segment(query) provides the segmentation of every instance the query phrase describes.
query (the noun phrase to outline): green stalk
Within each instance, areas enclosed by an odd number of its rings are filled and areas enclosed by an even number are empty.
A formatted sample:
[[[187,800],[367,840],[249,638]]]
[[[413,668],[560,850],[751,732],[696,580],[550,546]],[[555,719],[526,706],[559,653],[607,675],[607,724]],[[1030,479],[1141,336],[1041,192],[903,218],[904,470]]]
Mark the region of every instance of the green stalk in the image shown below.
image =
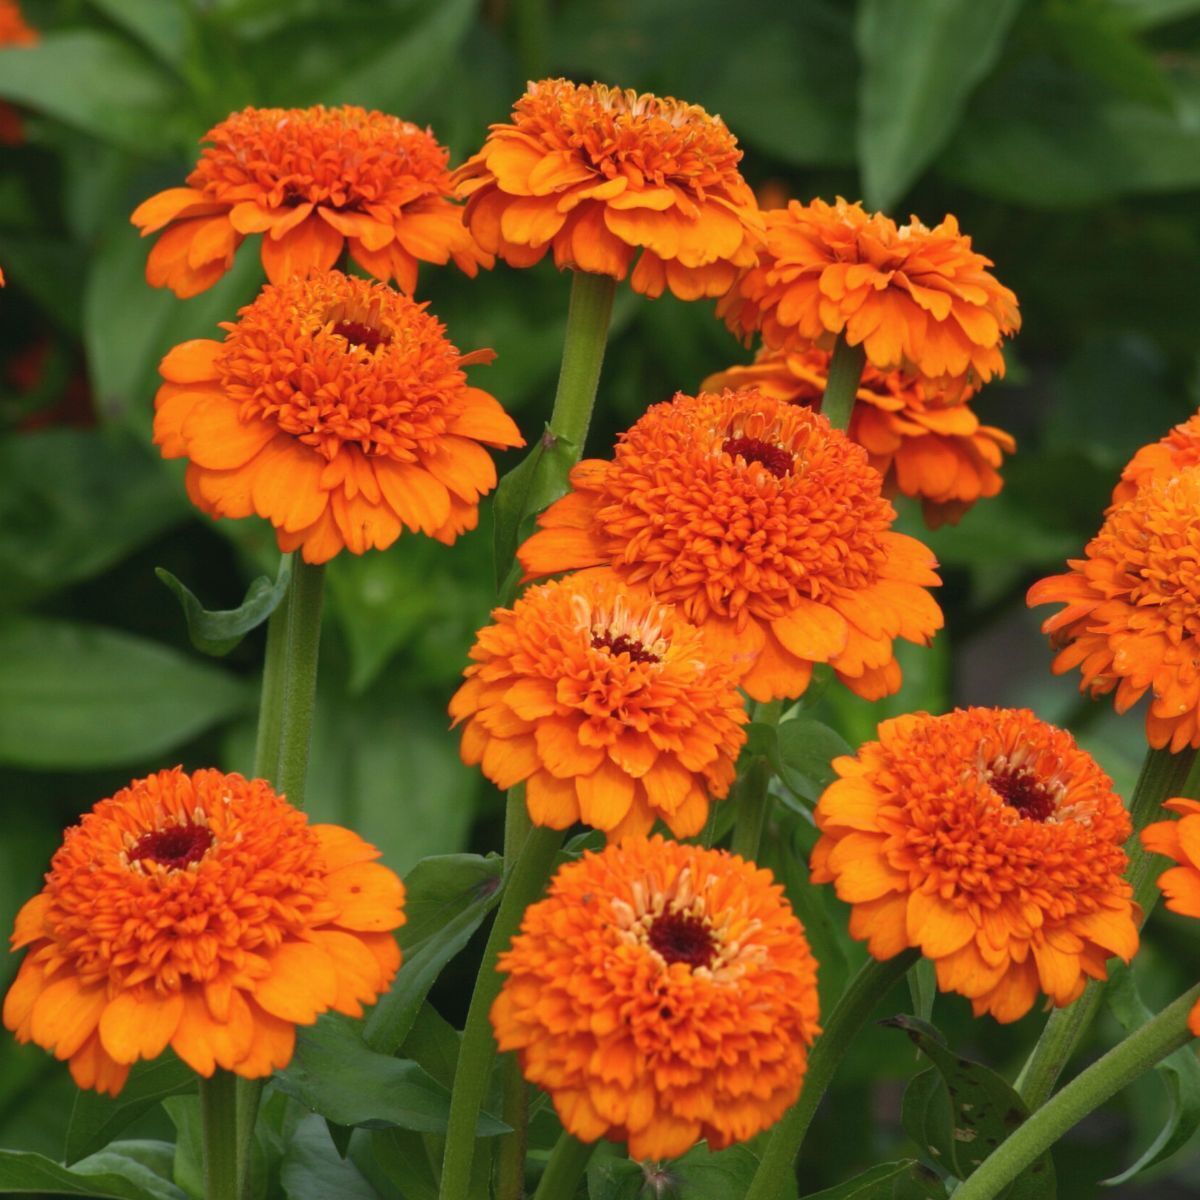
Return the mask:
[[[218,1068],[210,1079],[200,1078],[199,1089],[202,1141],[204,1192],[205,1200],[237,1200],[239,1171],[237,1152],[237,1132],[235,1075]]]
[[[468,1200],[472,1161],[475,1152],[477,1119],[487,1090],[496,1051],[488,1014],[503,982],[495,964],[500,953],[507,948],[519,926],[526,908],[542,893],[562,840],[562,832],[542,827],[532,827],[514,868],[507,874],[503,892],[477,977],[461,1042],[454,1079],[446,1137],[440,1200]]]
[[[989,1200],[1000,1195],[1016,1177],[1080,1121],[1153,1066],[1192,1038],[1186,1024],[1191,1009],[1200,996],[1200,985],[1196,985],[1075,1078],[1030,1117],[987,1158],[954,1194],[955,1200]]]
[[[886,994],[918,958],[918,951],[911,949],[883,962],[870,957],[849,985],[834,1009],[812,1050],[799,1099],[774,1128],[744,1200],[776,1200],[795,1185],[795,1162],[816,1110],[848,1048]]]
[[[532,1200],[572,1200],[583,1177],[588,1163],[596,1147],[596,1143],[581,1142],[565,1130],[555,1145]]]
[[[826,388],[821,404],[821,412],[826,416],[833,428],[844,431],[848,428],[865,362],[865,352],[861,345],[851,347],[843,334],[838,337],[830,364]]]
[[[770,763],[766,758],[760,756],[751,760],[741,778],[736,782],[733,800],[737,806],[736,822],[731,842],[731,851],[749,861],[757,859],[770,805],[769,787],[772,774]],[[756,705],[753,715],[754,722],[776,727],[783,712],[783,700],[775,700]]]
[[[1149,748],[1130,802],[1131,821],[1134,831],[1125,847],[1129,860],[1126,876],[1134,888],[1135,899],[1141,907],[1143,924],[1157,900],[1154,857],[1142,847],[1139,834],[1147,824],[1163,815],[1162,805],[1165,800],[1180,795],[1196,796],[1200,787],[1196,750],[1187,749],[1178,754]],[[1054,1011],[1048,1019],[1041,1035],[1014,1086],[1031,1110],[1039,1109],[1051,1095],[1058,1080],[1099,1011],[1103,1001],[1105,981],[1091,981],[1075,1004]]]
[[[277,777],[279,747],[283,720],[284,694],[286,685],[288,614],[291,583],[289,590],[268,620],[253,771],[254,777],[273,780]]]

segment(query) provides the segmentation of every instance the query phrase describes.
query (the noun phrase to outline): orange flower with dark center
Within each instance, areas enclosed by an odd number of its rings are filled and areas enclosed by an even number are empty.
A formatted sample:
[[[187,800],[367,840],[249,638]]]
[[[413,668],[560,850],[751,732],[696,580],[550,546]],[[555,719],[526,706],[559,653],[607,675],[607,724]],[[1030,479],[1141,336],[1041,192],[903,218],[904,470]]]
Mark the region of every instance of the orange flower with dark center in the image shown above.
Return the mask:
[[[611,840],[648,833],[658,817],[679,837],[694,836],[704,828],[711,798],[724,798],[732,782],[747,718],[737,689],[736,672],[716,645],[669,607],[625,590],[613,572],[587,571],[530,590],[510,609],[495,609],[492,624],[479,631],[464,682],[449,706],[456,724],[465,721],[461,755],[468,765],[478,765],[501,790],[525,782],[527,808],[534,823],[562,829],[580,820],[606,832]]]
[[[497,965],[508,977],[490,1013],[500,1051],[516,1051],[526,1078],[548,1092],[564,1127],[578,1139],[626,1141],[632,1159],[674,1159],[703,1137],[714,1150],[748,1139],[773,1124],[798,1097],[806,1068],[808,1048],[819,1031],[815,963],[800,925],[769,872],[731,854],[654,838],[629,840],[559,869],[544,900],[527,909],[520,932]]]
[[[992,261],[974,251],[952,215],[930,230],[914,217],[902,228],[883,214],[870,214],[840,198],[833,206],[819,200],[765,213],[768,240],[756,266],[743,273],[717,310],[733,331],[747,338],[758,330],[769,349],[803,350],[812,345],[831,351],[839,334],[852,346],[862,345],[868,362],[881,371],[901,370],[932,380],[977,383],[1005,373],[1000,343],[1021,326],[1015,295],[988,271]]]
[[[1200,466],[1200,414],[1196,414],[1183,423],[1176,425],[1162,440],[1140,448],[1122,472],[1121,478],[1113,492],[1113,503],[1117,504],[1132,498],[1140,486],[1149,480],[1166,480],[1188,468]]]
[[[188,775],[178,768],[143,778],[98,804],[67,832],[40,893],[20,909],[12,939],[13,949],[29,948],[3,1006],[4,1025],[22,1042],[32,1041],[67,1061],[77,1086],[118,1094],[134,1061],[158,1057],[168,1045],[193,1069],[207,1078],[218,1066],[248,1078],[268,1076],[292,1057],[296,1024],[308,1025],[329,1008],[356,1017],[386,989],[401,963],[393,931],[404,923],[404,886],[393,873],[375,862],[379,852],[350,831],[333,825],[312,825],[263,781],[204,769]]]
[[[1122,714],[1149,692],[1152,697],[1145,721],[1149,745],[1178,752],[1186,746],[1200,747],[1200,510],[1200,467],[1189,467],[1177,475],[1148,476],[1131,498],[1112,506],[1098,535],[1086,546],[1084,559],[1068,561],[1069,572],[1038,581],[1027,593],[1030,606],[1061,601],[1066,607],[1042,623],[1058,653],[1052,665],[1056,675],[1080,667],[1082,688],[1095,697],[1115,691],[1115,709]]]
[[[1166,801],[1164,807],[1181,815],[1179,820],[1168,820],[1147,826],[1141,833],[1141,839],[1147,850],[1174,860],[1175,865],[1161,874],[1157,881],[1169,910],[1189,917],[1200,918],[1200,802],[1187,799],[1175,799]],[[1200,1001],[1190,1012],[1189,1027],[1194,1036],[1200,1037]]]
[[[271,283],[333,268],[345,246],[351,258],[377,279],[394,279],[405,293],[415,291],[419,261],[443,265],[451,260],[470,277],[495,261],[479,248],[462,222],[462,211],[454,202],[447,150],[426,130],[392,116],[352,106],[303,109],[247,108],[228,117],[204,136],[208,144],[185,186],[166,189],[141,204],[130,218],[145,236],[165,229],[148,257],[146,275],[151,286],[171,288],[182,299],[210,288],[230,267],[245,235],[262,234],[261,261]]]
[[[891,530],[896,512],[881,494],[882,478],[868,464],[865,452],[813,411],[747,390],[685,396],[654,406],[619,440],[613,461],[584,460],[571,471],[572,491],[540,515],[540,529],[518,551],[529,577],[596,565],[610,565],[626,585],[646,591],[659,601],[678,605],[684,618],[703,628],[742,675],[741,686],[757,700],[797,696],[806,689],[814,663],[830,663],[849,688],[871,700],[898,690],[901,674],[892,649],[896,636],[926,644],[942,623],[941,611],[925,589],[938,583],[933,555],[920,542]]]
[[[932,383],[896,371],[882,372],[866,364],[848,427],[848,436],[867,450],[871,465],[885,477],[885,490],[920,499],[926,524],[932,528],[957,521],[979,498],[997,495],[1003,486],[999,470],[1004,454],[1015,451],[1014,438],[999,428],[982,425],[967,403],[971,389],[955,389],[954,395]],[[752,364],[732,367],[703,381],[703,390],[759,388],[765,395],[820,410],[828,378],[830,352],[812,347],[794,352],[761,350]]]
[[[552,248],[556,265],[624,280],[635,255],[641,253],[631,279],[634,290],[657,298],[666,287],[683,300],[724,294],[740,269],[754,264],[763,226],[753,194],[737,170],[742,154],[725,124],[695,105],[595,84],[588,86],[553,79],[532,83],[515,107],[512,124],[494,124],[482,150],[455,172],[460,194],[469,197],[465,219],[480,246],[516,267],[532,266]]]
[[[35,45],[39,40],[38,31],[27,24],[16,0],[0,0],[0,48]],[[24,140],[21,118],[17,108],[0,100],[0,145],[14,146],[22,144]],[[3,277],[0,273],[0,286],[3,286]]]
[[[187,486],[192,502],[213,517],[245,517],[255,513],[273,523],[281,550],[302,549],[306,562],[324,562],[345,548],[356,554],[392,544],[405,526],[448,543],[477,523],[479,497],[496,485],[495,466],[481,443],[499,448],[523,445],[518,429],[492,396],[467,384],[462,366],[492,359],[490,350],[462,356],[446,338],[444,327],[420,305],[382,284],[332,272],[267,288],[228,325],[225,341],[193,340],[172,349],[159,367],[165,382],[157,394],[154,438],[166,458],[188,457]]]
[[[881,723],[877,740],[833,764],[840,778],[826,789],[814,813],[822,835],[812,855],[812,880],[834,883],[839,897],[852,905],[850,931],[881,961],[914,946],[935,963],[939,988],[969,997],[976,1016],[988,1012],[1004,1023],[1028,1013],[1040,990],[1060,1008],[1079,998],[1088,978],[1105,979],[1110,955],[1129,961],[1139,945],[1131,886],[1121,878],[1128,862],[1122,845],[1132,831],[1129,817],[1107,776],[1066,732],[1047,725],[1027,710],[969,708],[938,717],[917,713]]]

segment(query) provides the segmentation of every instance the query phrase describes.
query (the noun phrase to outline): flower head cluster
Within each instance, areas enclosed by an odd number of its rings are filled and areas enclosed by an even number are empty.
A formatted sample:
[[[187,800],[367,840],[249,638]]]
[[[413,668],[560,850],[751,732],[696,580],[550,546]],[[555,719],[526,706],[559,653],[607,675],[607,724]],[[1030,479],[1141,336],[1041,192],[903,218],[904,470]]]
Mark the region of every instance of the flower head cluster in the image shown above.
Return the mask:
[[[607,832],[610,839],[647,834],[658,817],[678,836],[693,836],[703,829],[711,797],[719,799],[728,793],[747,720],[737,689],[735,669],[705,635],[674,610],[643,595],[628,594],[611,571],[589,571],[529,590],[511,609],[496,609],[492,624],[479,631],[464,683],[449,706],[456,723],[465,721],[461,754],[503,790],[524,781],[529,814],[536,824],[562,829],[579,820]]]
[[[490,1015],[501,1051],[517,1051],[525,1077],[548,1091],[565,1128],[581,1140],[622,1139],[635,1159],[676,1157],[703,1137],[714,1150],[748,1139],[777,1121],[801,1090],[809,1046],[819,1030],[815,964],[803,931],[769,872],[732,855],[654,838],[629,840],[559,869],[546,899],[527,909],[520,932],[498,964],[508,977]]]
[[[822,836],[813,853],[812,879],[834,883],[839,897],[853,906],[849,931],[882,960],[915,946],[935,964],[939,988],[970,997],[976,1015],[988,1012],[1004,1023],[1023,1017],[1042,991],[1059,1007],[1077,1000],[1088,978],[1106,978],[1106,960],[1113,954],[1128,962],[1139,944],[1131,889],[1122,876],[1128,862],[1122,846],[1132,830],[1128,816],[1108,777],[1066,732],[1048,726],[1028,711],[972,708],[937,717],[919,713],[886,721],[856,756],[834,760],[839,778],[823,793],[815,813]]]
[[[39,39],[38,31],[27,24],[16,0],[0,0],[0,48],[35,45]],[[0,145],[12,146],[22,144],[23,132],[20,114],[16,108],[5,102],[0,102]],[[3,279],[0,274],[0,286]]]
[[[511,124],[493,125],[484,147],[455,173],[461,195],[469,196],[465,220],[481,247],[517,267],[534,265],[552,248],[556,265],[624,279],[635,256],[641,252],[630,282],[636,291],[658,297],[666,287],[682,299],[721,295],[730,287],[738,270],[754,264],[762,226],[753,194],[738,172],[741,151],[725,125],[698,106],[595,84],[584,86],[555,78],[531,84],[516,106]]]
[[[702,627],[741,673],[741,686],[757,700],[797,696],[807,687],[814,663],[830,663],[847,686],[870,700],[896,691],[901,679],[892,648],[896,637],[925,643],[942,624],[941,612],[926,589],[938,583],[933,556],[920,542],[891,530],[895,510],[881,494],[882,478],[868,465],[866,453],[811,410],[749,390],[685,396],[654,406],[620,439],[613,461],[584,460],[571,471],[572,491],[539,517],[540,529],[519,550],[519,559],[530,577],[601,564],[611,566],[625,585],[677,606],[686,619]]]
[[[1113,503],[1118,504],[1131,499],[1145,482],[1169,479],[1187,468],[1200,466],[1200,413],[1175,426],[1162,440],[1140,448],[1124,469],[1113,493]]]
[[[324,562],[345,548],[356,554],[390,545],[406,526],[448,543],[477,522],[479,497],[496,485],[496,469],[484,446],[521,446],[520,432],[492,396],[467,384],[463,365],[490,360],[491,352],[462,356],[446,338],[444,327],[419,304],[383,285],[333,271],[266,287],[227,329],[225,341],[193,340],[176,347],[162,362],[154,434],[166,458],[188,458],[187,488],[194,503],[214,517],[243,517],[256,513],[274,524],[281,550],[302,549],[306,562]]]
[[[404,885],[392,872],[374,862],[379,852],[345,828],[308,824],[306,817],[260,781],[203,769],[189,776],[177,768],[142,778],[99,804],[69,831],[53,859],[44,889],[23,907],[16,920],[12,946],[28,952],[4,1003],[3,1022],[23,1043],[32,1040],[66,1061],[78,1086],[117,1094],[133,1062],[158,1056],[169,1045],[194,1070],[209,1077],[218,1066],[249,1078],[265,1076],[291,1060],[296,1024],[310,1024],[326,1009],[357,1016],[386,989],[401,961],[393,930],[403,924]]]
[[[229,268],[245,235],[262,234],[261,261],[271,283],[334,267],[345,245],[354,261],[380,280],[394,279],[409,294],[415,289],[419,261],[444,264],[451,260],[469,276],[494,262],[474,242],[453,199],[447,152],[428,131],[395,117],[352,106],[304,109],[247,108],[226,118],[205,136],[208,144],[185,186],[164,190],[141,204],[131,217],[144,236],[163,230],[147,261],[147,279],[152,286],[171,288],[179,297],[189,297],[210,288]]]
[[[951,215],[931,230],[915,218],[900,228],[884,214],[872,214],[839,198],[833,206],[821,200],[766,212],[767,244],[756,266],[743,274],[717,310],[734,332],[747,337],[759,330],[769,349],[801,350],[813,345],[830,350],[839,334],[852,346],[862,345],[868,362],[881,371],[901,370],[931,380],[981,383],[1005,372],[1000,343],[1020,327],[1016,296],[988,271],[991,261],[974,251]]]
[[[870,463],[885,479],[885,488],[920,500],[926,524],[933,528],[956,522],[979,498],[998,495],[1003,483],[999,471],[1004,454],[1015,451],[1015,441],[1004,430],[981,424],[968,403],[971,388],[948,388],[898,371],[881,371],[868,364],[864,370],[847,431],[850,439],[866,448]],[[752,364],[732,367],[703,381],[703,390],[759,388],[767,396],[820,409],[828,379],[831,352],[812,346],[794,351],[762,349]]]
[[[1100,531],[1085,548],[1085,559],[1068,561],[1069,572],[1034,583],[1027,596],[1031,606],[1058,601],[1066,606],[1042,624],[1059,651],[1052,666],[1056,674],[1080,667],[1082,688],[1097,696],[1115,692],[1115,709],[1123,713],[1148,693],[1152,697],[1146,717],[1147,738],[1154,748],[1200,747],[1200,520],[1200,466],[1186,467],[1178,473],[1156,469],[1149,454],[1142,463],[1149,466],[1130,497],[1111,507]]]

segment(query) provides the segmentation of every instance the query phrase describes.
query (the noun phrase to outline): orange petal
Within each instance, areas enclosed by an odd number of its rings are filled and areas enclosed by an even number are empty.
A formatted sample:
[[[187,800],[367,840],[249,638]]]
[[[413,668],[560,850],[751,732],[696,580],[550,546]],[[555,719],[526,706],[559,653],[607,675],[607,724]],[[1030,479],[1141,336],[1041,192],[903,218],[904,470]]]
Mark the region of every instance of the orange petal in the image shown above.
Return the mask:
[[[450,498],[446,486],[420,467],[378,456],[373,465],[378,483],[384,497],[398,516],[408,528],[431,535],[447,520],[450,510]]]
[[[205,216],[222,211],[225,206],[209,201],[203,193],[189,187],[176,187],[161,191],[140,204],[131,215],[130,221],[139,228],[143,237],[153,233],[175,220],[188,217]]]
[[[606,757],[593,773],[576,776],[575,785],[582,821],[598,829],[606,830],[614,827],[624,818],[633,801],[635,788],[634,780]]]
[[[230,995],[229,1018],[225,1023],[214,1020],[202,993],[196,989],[185,992],[183,1010],[170,1045],[178,1056],[200,1075],[210,1077],[217,1066],[230,1070],[250,1049],[255,1032],[250,1016],[250,1010],[241,992],[235,989]]]
[[[580,819],[578,800],[573,778],[559,779],[547,771],[540,771],[526,780],[525,791],[527,808],[531,819],[535,825],[558,829],[565,829]]]
[[[320,1014],[331,1007],[338,994],[338,984],[333,962],[321,948],[310,943],[289,941],[279,945],[267,959],[270,974],[257,982],[254,994],[255,1001],[270,1014],[294,1024],[312,1024]],[[364,870],[376,864],[346,868],[337,874]]]
[[[140,1058],[152,1059],[160,1055],[174,1035],[182,1015],[184,1004],[182,992],[175,992],[163,998],[151,991],[140,994],[132,990],[120,992],[105,1008],[99,1022],[99,1034],[104,1049],[116,1063],[129,1064]]]
[[[192,409],[183,425],[182,433],[187,446],[188,457],[199,466],[223,470],[241,467],[257,455],[277,434],[277,428],[264,420],[242,421],[238,415],[237,406],[232,400],[205,395]]]
[[[211,382],[219,377],[215,361],[223,349],[223,343],[210,339],[192,339],[175,346],[160,362],[159,373],[165,381],[182,384]]]
[[[405,896],[403,884],[395,873],[378,863],[358,863],[338,869],[325,877],[328,898],[339,910],[332,923],[345,929],[381,932],[396,928],[402,921],[401,909]],[[264,1006],[273,1011],[277,1010],[264,1001]]]
[[[107,985],[101,984],[85,988],[77,977],[69,976],[49,984],[35,1000],[30,1015],[31,1038],[42,1047],[53,1052],[60,1059],[70,1058],[83,1044],[96,1028],[107,1001]]]
[[[844,618],[832,608],[799,596],[794,606],[786,616],[771,622],[771,629],[786,650],[799,657],[814,662],[827,662],[845,648],[847,637],[847,626]]]
[[[341,826],[325,824],[309,825],[311,832],[318,837],[327,873],[343,867],[376,860],[381,856],[381,852],[355,833]]]
[[[262,238],[261,253],[263,265],[269,280],[273,283],[280,283],[293,276],[305,277],[312,272],[326,271],[334,267],[344,243],[344,237],[316,215],[310,215],[303,223],[292,229],[277,240],[269,236]]]

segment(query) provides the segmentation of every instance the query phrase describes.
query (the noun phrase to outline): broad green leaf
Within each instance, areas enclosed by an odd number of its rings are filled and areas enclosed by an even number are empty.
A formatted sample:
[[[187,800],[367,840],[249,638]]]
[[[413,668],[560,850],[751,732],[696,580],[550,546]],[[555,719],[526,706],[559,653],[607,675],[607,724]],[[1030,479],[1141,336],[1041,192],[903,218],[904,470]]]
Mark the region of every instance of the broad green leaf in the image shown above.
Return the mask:
[[[823,791],[837,777],[830,764],[834,758],[852,753],[852,749],[837,731],[809,716],[798,715],[781,723],[776,730],[775,757],[771,759],[772,766],[783,783],[793,794],[814,804]]]
[[[141,41],[165,63],[176,68],[183,63],[189,42],[192,7],[186,0],[90,0],[93,5],[111,19],[126,28],[131,35]]]
[[[198,1095],[178,1095],[162,1100],[163,1106],[175,1126],[176,1137],[172,1167],[172,1177],[176,1185],[184,1191],[191,1200],[206,1200],[204,1193],[204,1173],[202,1135],[202,1120]]]
[[[474,855],[448,855],[423,860],[406,876],[406,923],[400,931],[404,960],[389,993],[380,999],[367,1019],[364,1035],[367,1045],[382,1053],[394,1053],[404,1042],[429,991],[444,966],[459,953],[493,907],[498,903],[502,861],[498,858],[487,859]]]
[[[236,609],[211,611],[204,608],[191,590],[167,570],[160,567],[155,569],[156,576],[178,599],[185,615],[190,639],[196,649],[208,655],[223,656],[237,646],[245,635],[267,620],[284,599],[291,579],[291,555],[283,555],[274,581],[263,575],[250,582],[242,603]]]
[[[916,1200],[921,1197],[942,1198],[947,1194],[937,1174],[917,1161],[909,1159],[876,1166],[846,1182],[805,1196],[802,1200]]]
[[[79,1163],[71,1171],[41,1155],[16,1151],[0,1150],[0,1195],[30,1194],[59,1197],[97,1197],[106,1200],[187,1200],[184,1193],[136,1158],[123,1155],[116,1151],[103,1152]]]
[[[407,1130],[390,1129],[371,1131],[371,1151],[376,1163],[396,1187],[401,1188],[405,1200],[438,1200],[438,1185],[422,1136]]]
[[[280,1170],[280,1180],[286,1200],[380,1200],[380,1196],[353,1163],[342,1158],[334,1146],[324,1123],[319,1117],[311,1116],[300,1122],[286,1148]]]
[[[758,1166],[759,1158],[745,1146],[737,1145],[715,1153],[702,1143],[680,1158],[663,1162],[635,1162],[611,1152],[596,1155],[589,1164],[587,1175],[589,1200],[742,1200]]]
[[[98,627],[36,617],[10,617],[0,621],[0,762],[31,768],[77,769],[137,762],[165,752],[254,703],[249,686],[212,667],[194,663],[174,650],[132,635]]]
[[[857,10],[856,38],[861,64],[859,95],[858,154],[866,204],[873,209],[891,209],[949,140],[959,120],[971,91],[995,63],[1022,0],[908,0],[900,5],[891,0],[861,0]]]
[[[110,1097],[90,1090],[80,1089],[76,1094],[66,1135],[65,1160],[70,1165],[108,1145],[116,1135],[164,1099],[194,1090],[197,1080],[196,1074],[168,1050],[154,1060],[139,1062],[132,1067],[125,1085],[118,1097]]]

